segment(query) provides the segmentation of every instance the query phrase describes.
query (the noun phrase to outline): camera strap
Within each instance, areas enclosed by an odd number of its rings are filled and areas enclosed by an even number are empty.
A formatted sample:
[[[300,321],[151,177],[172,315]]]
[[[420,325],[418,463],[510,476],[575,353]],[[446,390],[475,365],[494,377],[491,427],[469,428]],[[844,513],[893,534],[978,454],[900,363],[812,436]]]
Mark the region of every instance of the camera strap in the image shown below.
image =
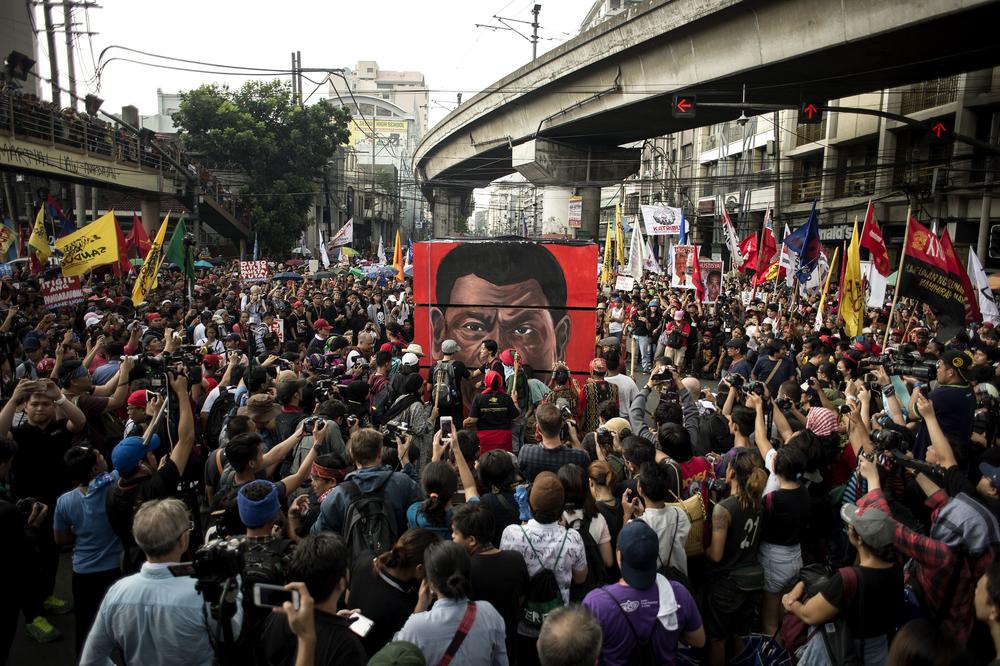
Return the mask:
[[[768,385],[768,389],[770,390],[769,384],[772,379],[785,360],[783,356],[782,358],[778,360],[764,381],[764,385]]]

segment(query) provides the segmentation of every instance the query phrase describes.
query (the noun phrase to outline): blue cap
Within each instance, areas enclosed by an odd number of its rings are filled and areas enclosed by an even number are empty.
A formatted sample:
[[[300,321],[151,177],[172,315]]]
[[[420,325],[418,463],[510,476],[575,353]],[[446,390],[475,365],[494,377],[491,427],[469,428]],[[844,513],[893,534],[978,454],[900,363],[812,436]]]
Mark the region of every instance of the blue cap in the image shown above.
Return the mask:
[[[987,478],[995,489],[1000,490],[1000,467],[998,467],[984,462],[980,464],[979,469],[983,476]]]
[[[132,474],[144,459],[147,453],[158,449],[160,445],[159,435],[153,434],[147,445],[143,446],[143,438],[139,436],[131,436],[124,439],[115,446],[111,455],[112,464],[122,477]]]
[[[653,300],[649,302],[648,307],[659,307],[659,303],[657,300]]]
[[[622,577],[630,587],[641,590],[649,589],[655,584],[659,552],[659,542],[656,532],[647,524],[640,520],[632,520],[621,530],[618,540],[618,548],[621,554],[621,567]]]
[[[241,487],[238,493],[237,500],[238,509],[241,521],[247,528],[260,528],[277,519],[280,514],[281,506],[277,484],[271,482],[267,480],[256,480]],[[268,494],[259,500],[252,500],[246,495],[247,489],[264,485],[269,488]]]

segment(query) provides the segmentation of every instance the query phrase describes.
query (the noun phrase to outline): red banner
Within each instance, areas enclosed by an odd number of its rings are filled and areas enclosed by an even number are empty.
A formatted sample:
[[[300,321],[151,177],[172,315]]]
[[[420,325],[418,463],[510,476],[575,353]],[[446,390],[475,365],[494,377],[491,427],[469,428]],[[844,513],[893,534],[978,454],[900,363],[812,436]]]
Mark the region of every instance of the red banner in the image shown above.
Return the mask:
[[[573,373],[588,374],[595,347],[598,246],[592,242],[552,241],[486,241],[435,241],[415,243],[413,249],[415,342],[422,345],[429,355],[421,362],[427,367],[441,357],[440,344],[447,339],[456,340],[460,349],[454,357],[473,369],[480,367],[479,351],[484,340],[495,340],[501,350],[513,346],[542,381],[546,381],[555,361],[565,361]],[[471,387],[467,384],[463,393],[467,403],[471,398]]]
[[[41,281],[40,291],[46,308],[54,308],[72,305],[83,302],[84,298],[79,276],[61,277],[50,280]]]

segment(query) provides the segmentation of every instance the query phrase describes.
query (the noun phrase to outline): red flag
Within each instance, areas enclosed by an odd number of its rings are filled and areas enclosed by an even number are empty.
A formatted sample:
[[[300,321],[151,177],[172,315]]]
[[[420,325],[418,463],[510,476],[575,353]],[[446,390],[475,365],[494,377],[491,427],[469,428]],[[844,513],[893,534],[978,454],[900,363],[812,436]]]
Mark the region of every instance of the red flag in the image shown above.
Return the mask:
[[[870,251],[876,270],[885,277],[890,274],[891,268],[883,236],[875,217],[873,203],[869,201],[860,238],[860,246]]]
[[[973,287],[965,267],[959,262],[954,250],[953,245],[946,227],[945,226],[941,239],[941,244],[945,254],[949,273],[957,277],[961,283],[962,289],[965,295],[965,310],[966,322],[982,322],[982,316],[979,308],[978,293]]]
[[[131,264],[127,254],[127,243],[124,235],[116,219],[115,226],[119,255],[119,261],[113,265],[114,274],[117,276],[127,275],[131,268]]]
[[[969,298],[961,277],[964,272],[954,259],[950,259],[946,244],[953,258],[954,254],[950,239],[944,240],[922,225],[915,219],[911,217],[905,248],[905,259],[897,279],[897,289],[900,297],[912,298],[927,305],[939,322],[938,340],[948,341],[964,329]]]
[[[741,271],[744,271],[757,268],[758,243],[757,234],[751,234],[739,242],[741,254],[744,260],[742,265],[737,268]]]
[[[773,231],[773,227],[770,207],[767,208],[762,228],[760,244],[758,255],[757,272],[760,273],[770,264],[776,252],[776,240]]]
[[[132,228],[126,240],[126,248],[130,249],[135,248],[139,257],[144,258],[148,253],[151,246],[151,242],[138,216],[134,216],[134,220]]]
[[[695,286],[697,303],[700,303],[704,301],[705,289],[702,279],[698,254],[699,254],[697,245],[694,246],[692,265],[692,280]]]

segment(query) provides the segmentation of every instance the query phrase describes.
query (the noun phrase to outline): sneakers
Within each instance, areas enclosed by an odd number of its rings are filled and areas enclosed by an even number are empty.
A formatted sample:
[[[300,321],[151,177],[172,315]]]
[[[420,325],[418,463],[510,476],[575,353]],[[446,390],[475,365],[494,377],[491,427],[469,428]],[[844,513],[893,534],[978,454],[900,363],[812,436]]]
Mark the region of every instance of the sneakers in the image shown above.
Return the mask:
[[[62,637],[61,632],[52,625],[42,616],[38,616],[30,623],[26,625],[26,633],[35,641],[41,643],[46,643],[54,641]]]
[[[50,613],[60,615],[72,612],[73,608],[72,602],[64,600],[54,596],[49,596],[43,603],[43,608]]]

